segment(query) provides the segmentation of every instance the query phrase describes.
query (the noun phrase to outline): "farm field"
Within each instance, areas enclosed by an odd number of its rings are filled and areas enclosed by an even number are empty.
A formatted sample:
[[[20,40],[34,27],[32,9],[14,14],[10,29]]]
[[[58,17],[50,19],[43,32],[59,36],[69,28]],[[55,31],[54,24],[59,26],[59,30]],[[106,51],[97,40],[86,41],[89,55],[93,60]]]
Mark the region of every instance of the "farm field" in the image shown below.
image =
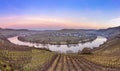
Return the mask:
[[[57,54],[48,50],[42,49],[32,48],[25,46],[23,46],[14,45],[10,43],[5,43],[7,42],[1,43],[0,41],[0,70],[3,71],[35,71],[40,69],[44,67],[43,66],[49,63],[50,61],[51,63],[51,59],[55,58],[56,55]],[[21,48],[22,47],[22,50]]]
[[[98,63],[93,62],[90,60],[86,58],[85,60],[84,56],[80,56],[76,55],[78,56],[74,55],[58,55],[55,60],[48,69],[44,70],[47,71],[119,71],[120,68],[118,67],[105,66]]]
[[[120,56],[106,56],[100,55],[102,56],[98,55],[87,55],[85,56],[84,57],[84,58],[94,63],[101,65],[105,67],[118,68],[120,68]]]
[[[55,54],[48,51],[42,50],[32,49],[34,50],[28,51],[13,51],[9,50],[11,51],[7,50],[1,50],[0,53],[1,53],[0,58],[0,69],[4,71],[9,71],[7,70],[12,71],[14,70],[15,71],[15,70],[20,71],[35,71],[40,69],[54,57],[55,57]]]
[[[94,54],[102,55],[113,56],[119,56],[120,52],[120,38],[115,38],[113,39],[108,41],[104,44],[97,48],[94,52]]]

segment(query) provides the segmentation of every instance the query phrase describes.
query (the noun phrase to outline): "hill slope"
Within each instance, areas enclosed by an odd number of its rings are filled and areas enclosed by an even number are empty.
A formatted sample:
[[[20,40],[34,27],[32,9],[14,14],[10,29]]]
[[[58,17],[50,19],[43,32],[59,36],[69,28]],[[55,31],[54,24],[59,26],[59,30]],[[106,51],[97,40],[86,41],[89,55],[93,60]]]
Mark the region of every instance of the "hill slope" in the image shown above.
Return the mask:
[[[96,48],[98,49],[94,52],[101,55],[112,55],[116,56],[120,54],[120,37],[115,37],[115,38],[108,41],[102,45],[98,48]]]

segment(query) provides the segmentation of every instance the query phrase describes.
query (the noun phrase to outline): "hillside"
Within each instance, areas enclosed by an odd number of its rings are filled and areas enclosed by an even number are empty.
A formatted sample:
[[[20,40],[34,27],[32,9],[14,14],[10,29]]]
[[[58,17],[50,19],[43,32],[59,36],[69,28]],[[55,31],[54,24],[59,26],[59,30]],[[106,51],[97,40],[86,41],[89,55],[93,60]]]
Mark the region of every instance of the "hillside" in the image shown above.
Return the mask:
[[[24,46],[17,45],[7,42],[4,40],[4,43],[3,40],[0,40],[0,71],[38,71],[37,69],[45,68],[45,67],[50,64],[55,57],[55,53],[50,51],[46,49],[40,49]]]
[[[94,52],[101,55],[109,55],[116,56],[120,54],[120,36],[119,36],[115,37],[115,38],[108,41],[102,45],[98,48],[96,48],[98,49]]]
[[[109,39],[113,38],[117,35],[120,34],[120,26],[116,26],[118,27],[113,27],[105,29],[101,29],[97,31],[98,34],[104,36]]]

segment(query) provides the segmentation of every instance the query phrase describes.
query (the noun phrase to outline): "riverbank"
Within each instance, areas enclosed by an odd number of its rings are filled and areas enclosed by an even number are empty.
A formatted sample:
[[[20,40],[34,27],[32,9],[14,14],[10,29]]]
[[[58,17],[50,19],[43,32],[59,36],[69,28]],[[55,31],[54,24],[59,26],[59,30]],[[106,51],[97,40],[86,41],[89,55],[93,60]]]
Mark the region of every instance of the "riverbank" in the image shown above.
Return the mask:
[[[58,45],[63,45],[76,44],[90,42],[96,39],[98,37],[94,35],[92,36],[83,36],[79,37],[75,36],[57,36],[43,35],[30,35],[28,36],[18,36],[18,39],[21,41],[34,43],[45,44]]]
[[[87,42],[83,44],[84,43],[74,44],[70,44],[69,46],[67,45],[53,45],[47,44],[45,45],[36,43],[26,42],[25,42],[18,40],[18,36],[16,36],[14,37],[8,38],[8,40],[12,43],[19,45],[23,45],[33,47],[34,46],[36,48],[46,48],[52,51],[63,53],[72,52],[73,53],[77,53],[80,49],[80,52],[83,48],[87,47],[90,48],[99,47],[99,45],[104,44],[102,43],[106,42],[107,39],[103,37],[98,36],[95,40],[91,42]]]

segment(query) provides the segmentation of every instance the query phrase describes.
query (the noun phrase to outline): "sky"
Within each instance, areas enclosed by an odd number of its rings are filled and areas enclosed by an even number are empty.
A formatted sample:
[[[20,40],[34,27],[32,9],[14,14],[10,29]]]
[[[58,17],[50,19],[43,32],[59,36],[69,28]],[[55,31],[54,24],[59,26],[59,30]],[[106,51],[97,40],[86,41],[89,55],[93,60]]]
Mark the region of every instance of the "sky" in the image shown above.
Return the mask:
[[[3,28],[7,28],[24,29],[48,29],[69,29],[101,29],[111,27],[120,26],[120,0],[0,0],[0,27]]]

